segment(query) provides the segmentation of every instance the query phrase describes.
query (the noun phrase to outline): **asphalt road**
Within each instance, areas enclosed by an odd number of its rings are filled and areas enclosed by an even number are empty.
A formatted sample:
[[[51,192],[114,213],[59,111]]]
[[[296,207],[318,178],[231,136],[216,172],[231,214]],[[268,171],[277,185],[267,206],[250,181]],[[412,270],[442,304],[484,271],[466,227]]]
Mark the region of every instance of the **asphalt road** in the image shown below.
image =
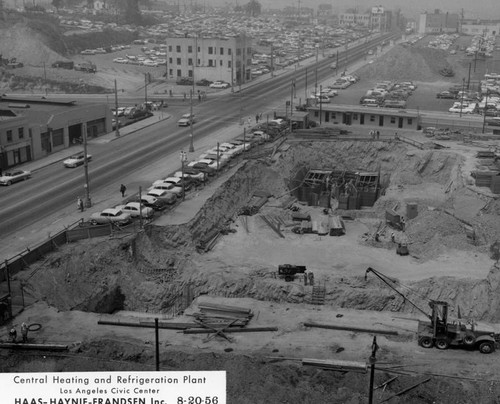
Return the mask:
[[[121,182],[134,182],[134,173],[171,154],[178,154],[179,150],[188,148],[190,128],[179,128],[176,124],[177,118],[184,113],[189,112],[189,104],[184,107],[175,107],[168,110],[173,118],[162,122],[133,134],[105,144],[92,144],[88,150],[94,157],[89,164],[90,190],[93,195],[114,184],[118,187]],[[227,126],[234,124],[246,117],[254,117],[256,113],[264,113],[264,117],[276,109],[285,110],[285,101],[290,99],[293,79],[297,94],[305,94],[306,79],[309,88],[316,82],[316,73],[319,81],[325,79],[333,73],[329,67],[331,60],[327,58],[319,62],[317,69],[303,64],[296,69],[251,86],[239,92],[214,95],[208,100],[194,106],[194,113],[197,119],[194,129],[196,139],[208,137]],[[0,189],[0,234],[3,238],[53,214],[63,208],[75,203],[76,197],[83,194],[84,171],[82,166],[75,169],[66,169],[60,163],[39,169],[30,180]],[[349,50],[353,63],[355,60],[355,48]],[[370,46],[370,42],[359,45],[363,47]],[[310,72],[306,78],[306,69]]]

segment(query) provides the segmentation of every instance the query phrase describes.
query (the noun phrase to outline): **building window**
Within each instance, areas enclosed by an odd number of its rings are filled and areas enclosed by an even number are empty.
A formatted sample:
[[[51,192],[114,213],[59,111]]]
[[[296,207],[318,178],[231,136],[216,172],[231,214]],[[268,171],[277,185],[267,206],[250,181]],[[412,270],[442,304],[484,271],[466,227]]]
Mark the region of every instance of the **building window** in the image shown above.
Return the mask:
[[[208,61],[208,66],[210,67],[214,67],[213,62],[212,58],[211,60],[210,58]]]
[[[220,60],[220,65],[222,68],[223,64],[223,60]]]
[[[241,55],[241,48],[237,48],[236,51],[236,55],[239,56]]]
[[[193,52],[193,48],[190,44],[188,47],[188,53],[192,53]]]
[[[177,77],[181,77],[182,76],[182,72],[181,69],[177,69]]]
[[[172,76],[173,76],[173,69],[169,69],[169,75]]]
[[[181,58],[177,58],[177,65],[181,65]]]
[[[208,54],[210,55],[214,54],[213,49],[213,47],[208,47]]]
[[[232,49],[230,48],[228,48],[228,55],[232,55]]]
[[[220,55],[224,55],[224,48],[222,47],[220,47]]]
[[[314,111],[314,115],[315,117],[319,117],[319,111]]]
[[[188,60],[188,65],[191,66],[193,65],[193,60],[194,59],[190,58]]]
[[[247,49],[247,54],[250,55],[251,55],[252,51],[252,49],[253,48],[249,47]]]
[[[13,138],[12,137],[12,130],[7,130],[6,134],[7,136],[7,142],[12,142]]]
[[[336,113],[332,112],[331,111],[331,116],[332,120],[335,120],[336,118]]]
[[[370,122],[375,122],[375,116],[374,115],[370,115]]]
[[[197,66],[200,66],[201,62],[200,59],[197,59]]]
[[[173,64],[173,58],[169,58],[169,64]]]
[[[408,125],[412,125],[412,118],[409,118],[407,119]]]
[[[193,76],[193,70],[188,70],[188,77],[192,78]]]
[[[353,114],[353,118],[351,119],[355,120],[358,120],[358,114],[354,113]]]
[[[179,53],[181,52],[181,47],[182,46],[178,45],[176,47],[176,52]]]
[[[197,50],[197,52],[201,52],[201,49],[198,45]]]
[[[393,124],[396,122],[396,118],[395,117],[391,117],[390,119],[390,123],[394,123]]]
[[[228,68],[232,68],[232,64],[231,61],[228,61]]]
[[[20,128],[18,128],[18,135],[19,139],[24,139],[24,128],[22,127]]]
[[[172,53],[172,45],[169,45],[168,49],[170,53],[171,51]]]

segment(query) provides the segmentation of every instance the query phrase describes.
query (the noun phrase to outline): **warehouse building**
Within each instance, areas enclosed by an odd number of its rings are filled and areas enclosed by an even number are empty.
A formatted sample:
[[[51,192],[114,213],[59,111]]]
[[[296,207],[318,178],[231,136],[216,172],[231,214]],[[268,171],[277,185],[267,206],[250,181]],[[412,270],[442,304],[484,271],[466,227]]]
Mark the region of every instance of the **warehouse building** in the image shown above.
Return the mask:
[[[28,161],[39,159],[58,151],[72,146],[81,143],[85,132],[89,139],[112,131],[112,116],[110,108],[105,104],[100,104],[58,100],[51,100],[40,98],[26,98],[7,96],[3,95],[0,99],[0,168],[4,169],[18,165]]]

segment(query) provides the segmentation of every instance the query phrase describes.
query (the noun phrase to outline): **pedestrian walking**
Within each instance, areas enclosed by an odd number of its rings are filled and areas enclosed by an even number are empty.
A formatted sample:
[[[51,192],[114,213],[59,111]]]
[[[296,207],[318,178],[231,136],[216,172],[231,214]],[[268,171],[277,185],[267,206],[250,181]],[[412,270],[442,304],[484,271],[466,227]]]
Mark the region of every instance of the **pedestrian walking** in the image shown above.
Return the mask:
[[[394,242],[395,242],[395,235],[393,231],[391,234],[391,241]]]
[[[15,328],[12,328],[9,332],[9,336],[12,343],[16,343],[17,337],[17,332]]]
[[[399,137],[397,132],[395,132],[394,138],[395,140],[399,140]]]
[[[377,129],[376,134],[376,138],[378,141],[380,137],[380,133]]]
[[[314,274],[311,272],[309,272],[308,276],[309,280],[309,283],[312,287],[314,284]]]
[[[255,119],[255,120],[258,125],[259,120],[259,116],[260,115],[256,114]]]
[[[307,287],[308,281],[308,275],[305,271],[304,274],[304,285],[306,285]]]
[[[187,97],[185,91],[183,95],[184,96],[184,100],[185,102]]]
[[[27,343],[28,341],[28,327],[26,323],[24,321],[21,326],[21,330],[22,340],[23,343]]]
[[[78,209],[82,212],[84,211],[84,206],[83,201],[79,196],[77,199],[77,205]]]
[[[123,184],[122,183],[120,187],[120,191],[122,195],[123,198],[125,196],[126,188],[127,187]]]
[[[263,116],[262,111],[259,115],[259,120],[262,121],[262,114]]]

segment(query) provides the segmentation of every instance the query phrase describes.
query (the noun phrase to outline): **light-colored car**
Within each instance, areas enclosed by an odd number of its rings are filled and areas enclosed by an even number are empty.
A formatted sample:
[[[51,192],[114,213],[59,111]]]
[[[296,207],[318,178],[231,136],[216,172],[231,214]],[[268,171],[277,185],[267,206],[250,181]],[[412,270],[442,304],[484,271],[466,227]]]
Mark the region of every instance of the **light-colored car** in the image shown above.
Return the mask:
[[[144,66],[151,67],[158,67],[158,63],[156,61],[150,60],[146,60],[142,62],[143,67]]]
[[[86,55],[92,55],[96,53],[96,51],[92,49],[88,49],[81,51],[81,54]]]
[[[78,153],[71,156],[67,159],[63,161],[64,166],[68,168],[74,168],[80,165],[83,165],[85,161],[85,156],[84,152],[80,152],[82,153]],[[87,155],[87,162],[91,161],[92,157],[92,155],[88,154]]]
[[[113,59],[113,62],[117,63],[126,64],[128,63],[128,59],[122,57],[118,57],[118,58]]]
[[[163,189],[151,188],[150,190],[149,188],[147,195],[163,200],[167,203],[170,204],[174,204],[177,200],[177,196],[173,193]]]
[[[124,212],[120,209],[114,208],[109,208],[100,212],[92,214],[90,218],[90,222],[92,225],[113,223],[119,225],[125,225],[131,223],[131,218],[130,214]]]
[[[221,89],[225,89],[230,87],[230,84],[222,81],[215,81],[209,85],[210,88]]]
[[[153,182],[151,189],[161,189],[170,192],[174,194],[178,197],[181,197],[183,193],[182,185],[179,184],[179,183],[181,179],[177,177],[168,177],[168,178],[160,180]]]
[[[142,205],[138,202],[129,202],[125,205],[116,206],[116,209],[119,209],[126,213],[130,214],[131,218],[138,218],[142,214],[142,218],[151,218],[154,216],[154,212],[153,208]]]
[[[18,170],[13,170],[5,172],[3,174],[0,178],[0,184],[2,185],[6,185],[8,186],[16,182],[22,181],[30,178],[31,176],[31,172],[29,171],[22,170],[16,169]]]
[[[187,114],[182,115],[181,119],[178,120],[177,125],[180,126],[189,126],[194,123],[196,122],[194,114],[187,113]]]
[[[181,170],[174,173],[175,178],[176,177],[182,178],[182,177],[184,173],[184,178],[190,179],[196,181],[203,182],[206,180],[206,176],[203,172],[195,170],[190,168],[186,168],[183,174]]]

